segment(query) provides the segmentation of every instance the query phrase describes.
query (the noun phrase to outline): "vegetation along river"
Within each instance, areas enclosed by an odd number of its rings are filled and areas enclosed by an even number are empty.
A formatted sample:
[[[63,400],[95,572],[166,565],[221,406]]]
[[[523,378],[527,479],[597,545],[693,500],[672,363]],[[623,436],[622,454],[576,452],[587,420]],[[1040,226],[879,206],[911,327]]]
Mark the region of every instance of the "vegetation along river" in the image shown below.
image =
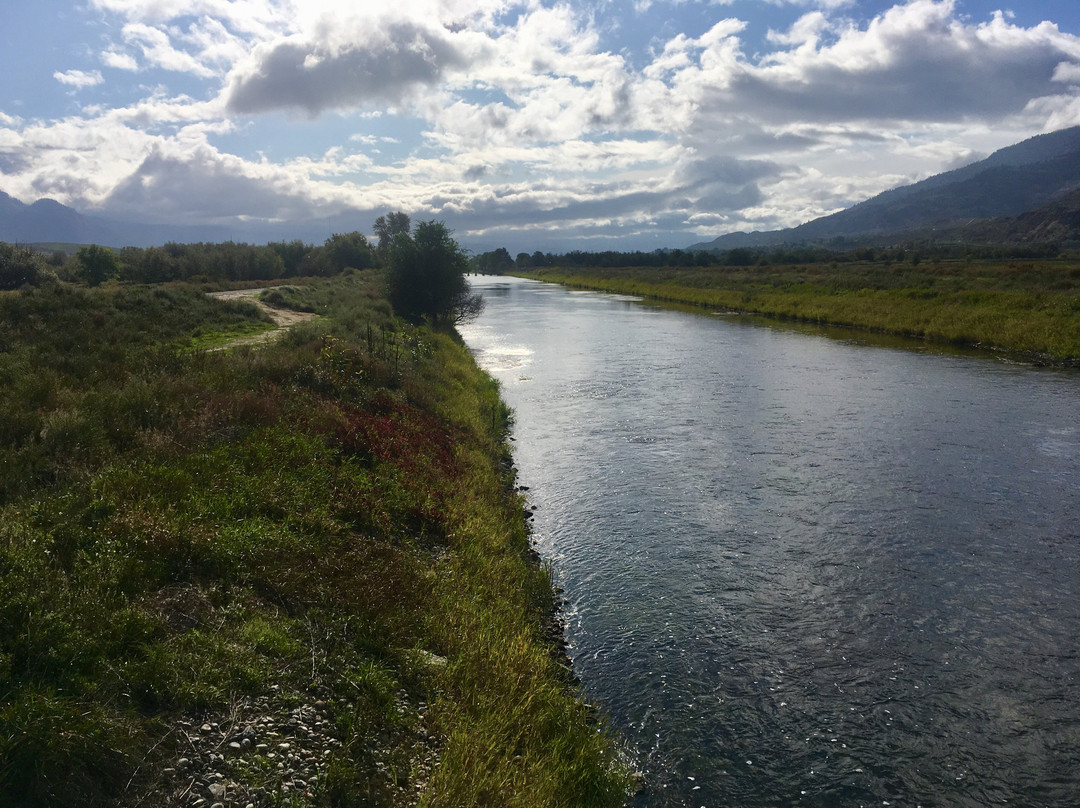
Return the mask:
[[[733,317],[665,311],[630,300],[511,278],[477,278],[487,309],[462,335],[516,412],[515,459],[535,510],[535,540],[564,590],[569,650],[588,697],[600,705],[636,755],[645,783],[633,806],[1072,806],[1080,786],[1080,373],[1007,364],[996,359],[878,345]]]

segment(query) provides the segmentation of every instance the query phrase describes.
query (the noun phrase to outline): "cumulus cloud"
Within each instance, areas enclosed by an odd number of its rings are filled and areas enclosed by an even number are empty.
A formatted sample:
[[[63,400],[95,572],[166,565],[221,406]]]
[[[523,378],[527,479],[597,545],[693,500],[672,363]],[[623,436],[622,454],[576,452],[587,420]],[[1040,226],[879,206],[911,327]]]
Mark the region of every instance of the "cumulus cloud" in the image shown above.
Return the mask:
[[[290,38],[258,49],[252,60],[233,73],[227,93],[229,111],[240,114],[264,112],[283,108],[301,110],[313,116],[329,109],[344,109],[380,103],[391,104],[399,103],[421,88],[434,86],[448,70],[464,67],[469,61],[451,32],[430,28],[410,22],[401,22],[367,32],[362,40],[336,45],[323,39]]]
[[[121,70],[132,71],[138,70],[138,62],[130,54],[113,50],[108,50],[102,54],[101,59],[106,66]]]
[[[660,226],[704,234],[716,228],[789,226],[1046,129],[1080,123],[1080,39],[1048,23],[1023,28],[1001,12],[981,21],[965,17],[957,0],[907,0],[857,22],[852,0],[768,0],[784,17],[763,39],[727,0],[641,0],[637,14],[653,5],[713,7],[711,28],[660,37],[642,54],[614,50],[592,3],[524,0],[404,0],[345,8],[333,0],[89,0],[91,8],[110,16],[113,39],[100,46],[101,64],[140,76],[107,75],[144,84],[140,98],[113,109],[86,109],[80,117],[31,124],[0,111],[0,163],[6,190],[46,195],[122,215],[150,214],[176,222],[240,216],[274,220],[394,207],[445,218],[465,232],[643,233]],[[291,134],[287,153],[244,153],[240,146],[283,119]],[[57,71],[55,79],[74,91],[103,83],[101,72]],[[326,122],[337,123],[337,142],[302,144]],[[175,79],[188,95],[165,87]]]
[[[102,74],[98,70],[88,72],[74,69],[63,72],[56,72],[52,75],[59,83],[79,89],[95,86],[101,84],[103,80]]]
[[[123,38],[128,45],[140,50],[146,64],[171,71],[193,74],[205,78],[214,76],[214,71],[193,54],[175,46],[169,33],[154,27],[139,23],[132,23],[123,28]]]
[[[662,62],[674,66],[668,79],[672,102],[701,108],[703,115],[718,117],[748,116],[772,124],[788,121],[950,121],[1021,113],[1031,100],[1047,93],[1053,76],[1070,75],[1071,66],[1080,63],[1080,39],[1062,33],[1048,23],[1027,30],[1006,22],[1000,12],[988,23],[969,25],[957,20],[953,1],[916,0],[891,8],[862,28],[849,23],[826,44],[817,37],[829,24],[821,14],[806,15],[787,33],[771,35],[778,44],[789,45],[752,62],[744,57],[726,22],[698,40],[682,39],[663,55]]]
[[[244,161],[226,156],[202,143],[193,150],[179,150],[165,142],[153,145],[138,167],[114,187],[101,205],[115,213],[141,219],[148,209],[169,219],[193,220],[193,213],[202,221],[211,222],[236,216],[239,210],[246,216],[269,219],[308,218],[310,210],[299,204],[295,193],[289,194],[286,182],[274,172],[254,172]]]

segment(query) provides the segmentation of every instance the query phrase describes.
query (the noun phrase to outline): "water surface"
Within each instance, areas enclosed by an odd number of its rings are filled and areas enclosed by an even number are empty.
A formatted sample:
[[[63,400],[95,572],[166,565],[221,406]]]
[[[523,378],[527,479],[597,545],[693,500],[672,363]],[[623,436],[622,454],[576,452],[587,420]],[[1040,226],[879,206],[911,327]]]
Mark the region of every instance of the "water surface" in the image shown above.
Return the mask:
[[[1080,374],[1007,364],[991,359],[869,345],[732,317],[687,314],[644,306],[632,300],[510,278],[474,279],[486,299],[486,312],[462,334],[515,410],[515,460],[536,510],[535,539],[541,553],[552,560],[567,601],[567,639],[588,698],[600,704],[632,749],[646,779],[635,806],[1076,806],[1080,793],[1080,691],[1077,686],[1080,611]]]

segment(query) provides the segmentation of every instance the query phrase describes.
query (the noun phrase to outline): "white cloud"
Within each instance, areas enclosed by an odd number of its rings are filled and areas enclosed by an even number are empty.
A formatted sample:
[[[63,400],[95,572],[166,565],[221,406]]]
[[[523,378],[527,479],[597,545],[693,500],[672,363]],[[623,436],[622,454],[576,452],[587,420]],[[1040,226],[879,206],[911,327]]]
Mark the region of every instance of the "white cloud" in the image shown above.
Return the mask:
[[[132,72],[138,70],[138,64],[134,57],[129,54],[113,50],[110,50],[103,53],[101,57],[104,64],[109,67]]]
[[[197,56],[175,47],[168,33],[157,28],[140,23],[131,23],[123,27],[123,38],[128,45],[139,49],[145,62],[151,66],[182,73],[189,73],[205,78],[214,76],[215,71],[202,62]]]
[[[773,124],[795,121],[947,121],[1021,114],[1030,100],[1046,93],[1053,75],[1064,70],[1060,65],[1080,62],[1080,38],[1064,34],[1048,23],[1027,30],[1010,24],[999,15],[981,25],[966,24],[957,19],[953,0],[915,0],[893,7],[861,29],[849,23],[826,45],[813,36],[823,25],[820,17],[804,17],[789,34],[773,36],[777,42],[798,46],[769,53],[754,62],[745,58],[730,35],[681,41],[679,50],[694,55],[690,64],[674,69],[669,76],[670,105],[695,105],[715,126],[725,119],[746,117]]]
[[[278,2],[274,0],[90,0],[91,6],[100,10],[116,13],[129,20],[150,26],[161,26],[179,19],[192,17],[219,20],[233,30],[256,37],[263,38],[287,27],[289,19],[295,17],[298,6],[305,5],[302,0]]]
[[[99,47],[104,67],[130,72],[156,70],[151,81],[182,82],[186,96],[159,85],[128,90],[141,96],[115,109],[86,108],[80,117],[29,124],[0,112],[0,168],[5,188],[24,199],[46,195],[120,215],[151,215],[171,221],[206,221],[215,217],[302,218],[339,211],[399,208],[449,218],[469,232],[553,230],[561,234],[671,227],[700,232],[715,226],[760,228],[792,225],[1045,129],[1080,123],[1080,39],[1048,23],[1024,28],[1002,13],[981,22],[964,17],[956,0],[908,0],[858,24],[846,16],[852,0],[771,0],[789,20],[760,42],[749,42],[755,28],[732,16],[741,6],[716,0],[712,25],[703,35],[669,34],[644,61],[606,48],[604,21],[582,3],[529,0],[399,0],[345,6],[332,0],[90,0],[91,7],[109,15],[120,38]],[[254,140],[270,120],[290,133],[289,145],[272,148]],[[66,71],[55,79],[75,89],[102,83],[101,72]],[[248,142],[276,157],[230,154],[224,143]],[[318,127],[328,122],[341,134],[333,145]],[[676,6],[704,0],[654,0]]]
[[[88,72],[74,69],[63,72],[56,72],[52,75],[57,81],[65,85],[80,89],[100,85],[103,81],[102,74],[98,70]]]
[[[768,40],[775,44],[794,46],[805,45],[815,45],[823,32],[828,31],[831,25],[829,18],[823,12],[818,11],[805,14],[797,20],[786,33],[777,32],[772,30],[768,31]]]
[[[1071,84],[1080,84],[1080,63],[1072,62],[1061,62],[1055,69],[1052,80],[1056,82]]]

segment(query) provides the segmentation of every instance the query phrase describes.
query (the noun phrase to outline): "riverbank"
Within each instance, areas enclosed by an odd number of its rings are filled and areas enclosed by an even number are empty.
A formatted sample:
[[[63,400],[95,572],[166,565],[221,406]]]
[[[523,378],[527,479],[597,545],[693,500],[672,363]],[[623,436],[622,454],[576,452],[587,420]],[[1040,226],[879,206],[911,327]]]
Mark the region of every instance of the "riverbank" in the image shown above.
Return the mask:
[[[0,414],[5,450],[0,478],[0,799],[6,805],[322,806],[621,805],[628,782],[613,741],[579,697],[549,632],[555,598],[549,574],[533,556],[506,442],[509,412],[455,335],[405,325],[394,319],[371,273],[348,273],[277,300],[321,315],[266,345],[221,351],[191,350],[193,340],[260,329],[265,317],[250,303],[209,300],[197,288],[105,286],[93,291],[59,284],[0,295]]]
[[[957,261],[910,265],[848,264],[832,266],[673,268],[544,268],[514,273],[520,276],[592,290],[637,295],[660,301],[749,313],[768,317],[855,328],[1001,352],[1039,364],[1080,366],[1080,265],[1066,263],[1006,263]]]

